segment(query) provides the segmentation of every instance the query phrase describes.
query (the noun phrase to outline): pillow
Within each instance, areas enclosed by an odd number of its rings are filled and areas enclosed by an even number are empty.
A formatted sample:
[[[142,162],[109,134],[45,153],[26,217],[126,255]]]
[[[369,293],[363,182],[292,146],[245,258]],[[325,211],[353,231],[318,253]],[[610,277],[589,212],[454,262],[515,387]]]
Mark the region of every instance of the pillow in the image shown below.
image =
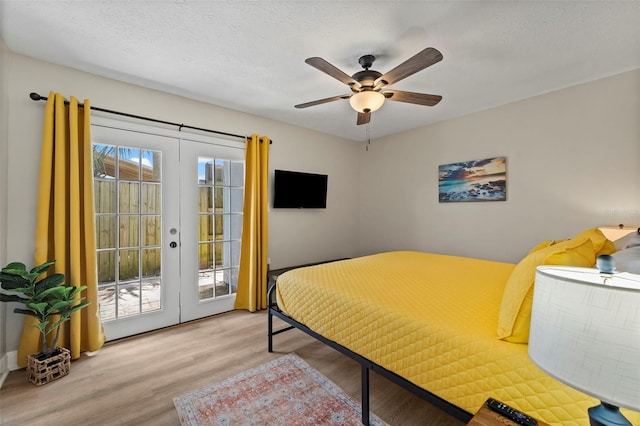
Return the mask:
[[[506,284],[501,303],[497,332],[498,338],[515,343],[527,343],[528,341],[535,275],[537,266],[545,264],[563,264],[574,266],[592,267],[595,263],[595,255],[592,241],[588,237],[581,240],[574,239],[563,241],[545,248],[540,249],[529,254],[516,265]]]
[[[571,266],[592,267],[596,261],[592,240],[587,239],[583,242],[573,247],[568,247],[564,250],[549,255],[544,261],[544,265],[564,265]]]
[[[628,234],[623,237],[616,240],[614,242],[617,250],[622,250],[637,246],[640,246],[640,233],[636,231]]]
[[[581,232],[574,237],[573,240],[582,240],[585,238],[589,238],[592,242],[595,256],[604,255],[604,254],[609,255],[615,252],[616,248],[614,243],[607,239],[600,229],[596,228],[591,228]]]
[[[635,274],[640,274],[640,245],[618,251],[612,255],[615,260],[616,264],[616,272],[627,272]]]

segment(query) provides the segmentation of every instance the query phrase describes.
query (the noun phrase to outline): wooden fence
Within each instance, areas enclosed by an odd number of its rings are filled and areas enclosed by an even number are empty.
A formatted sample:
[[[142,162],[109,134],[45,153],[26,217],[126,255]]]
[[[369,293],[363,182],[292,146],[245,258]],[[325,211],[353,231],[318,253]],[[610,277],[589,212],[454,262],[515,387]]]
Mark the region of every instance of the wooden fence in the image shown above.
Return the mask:
[[[116,182],[111,180],[96,180],[94,184],[96,217],[96,242],[98,251],[98,278],[100,283],[115,281],[116,261],[116,241],[120,249],[119,270],[119,280],[136,279],[142,271],[142,277],[152,277],[160,275],[161,255],[161,200],[160,185],[154,183],[120,182],[119,206],[116,205]],[[213,213],[223,211],[222,197],[215,197],[216,202],[214,207],[210,188],[202,187],[199,191],[199,216],[198,223],[199,242],[207,242],[199,245],[199,269],[211,269],[222,262],[222,250],[215,250],[215,242],[223,240],[223,216]],[[138,246],[142,246],[142,253],[138,251]]]

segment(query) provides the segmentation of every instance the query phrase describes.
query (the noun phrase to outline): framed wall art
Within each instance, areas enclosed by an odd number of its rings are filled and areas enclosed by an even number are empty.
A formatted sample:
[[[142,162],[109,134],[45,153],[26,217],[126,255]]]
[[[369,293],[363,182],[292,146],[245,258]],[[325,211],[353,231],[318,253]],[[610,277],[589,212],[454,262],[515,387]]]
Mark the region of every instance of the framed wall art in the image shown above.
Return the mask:
[[[460,202],[505,201],[507,196],[506,177],[506,157],[496,157],[492,158],[439,165],[439,203]]]

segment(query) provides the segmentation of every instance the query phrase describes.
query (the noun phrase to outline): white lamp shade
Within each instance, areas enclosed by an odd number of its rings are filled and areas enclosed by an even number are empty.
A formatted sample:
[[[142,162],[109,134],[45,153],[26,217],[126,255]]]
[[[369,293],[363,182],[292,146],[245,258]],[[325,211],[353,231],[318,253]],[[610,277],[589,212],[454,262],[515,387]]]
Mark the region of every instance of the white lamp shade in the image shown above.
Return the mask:
[[[616,274],[605,283],[597,269],[556,266],[539,266],[536,273],[528,352],[533,362],[550,375],[570,386],[609,404],[634,410],[640,411],[640,275],[625,273]]]
[[[385,98],[383,94],[377,91],[367,90],[356,93],[350,97],[350,103],[353,109],[359,112],[373,112],[379,109],[383,105]]]

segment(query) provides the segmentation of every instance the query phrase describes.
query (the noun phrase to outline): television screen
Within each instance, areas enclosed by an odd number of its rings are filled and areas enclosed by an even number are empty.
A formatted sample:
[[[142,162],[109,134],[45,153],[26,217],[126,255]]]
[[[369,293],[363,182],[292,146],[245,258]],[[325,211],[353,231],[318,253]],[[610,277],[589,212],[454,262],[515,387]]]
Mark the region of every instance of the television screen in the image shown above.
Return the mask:
[[[275,170],[274,191],[274,208],[326,208],[327,185],[328,179],[327,175],[280,170]]]

